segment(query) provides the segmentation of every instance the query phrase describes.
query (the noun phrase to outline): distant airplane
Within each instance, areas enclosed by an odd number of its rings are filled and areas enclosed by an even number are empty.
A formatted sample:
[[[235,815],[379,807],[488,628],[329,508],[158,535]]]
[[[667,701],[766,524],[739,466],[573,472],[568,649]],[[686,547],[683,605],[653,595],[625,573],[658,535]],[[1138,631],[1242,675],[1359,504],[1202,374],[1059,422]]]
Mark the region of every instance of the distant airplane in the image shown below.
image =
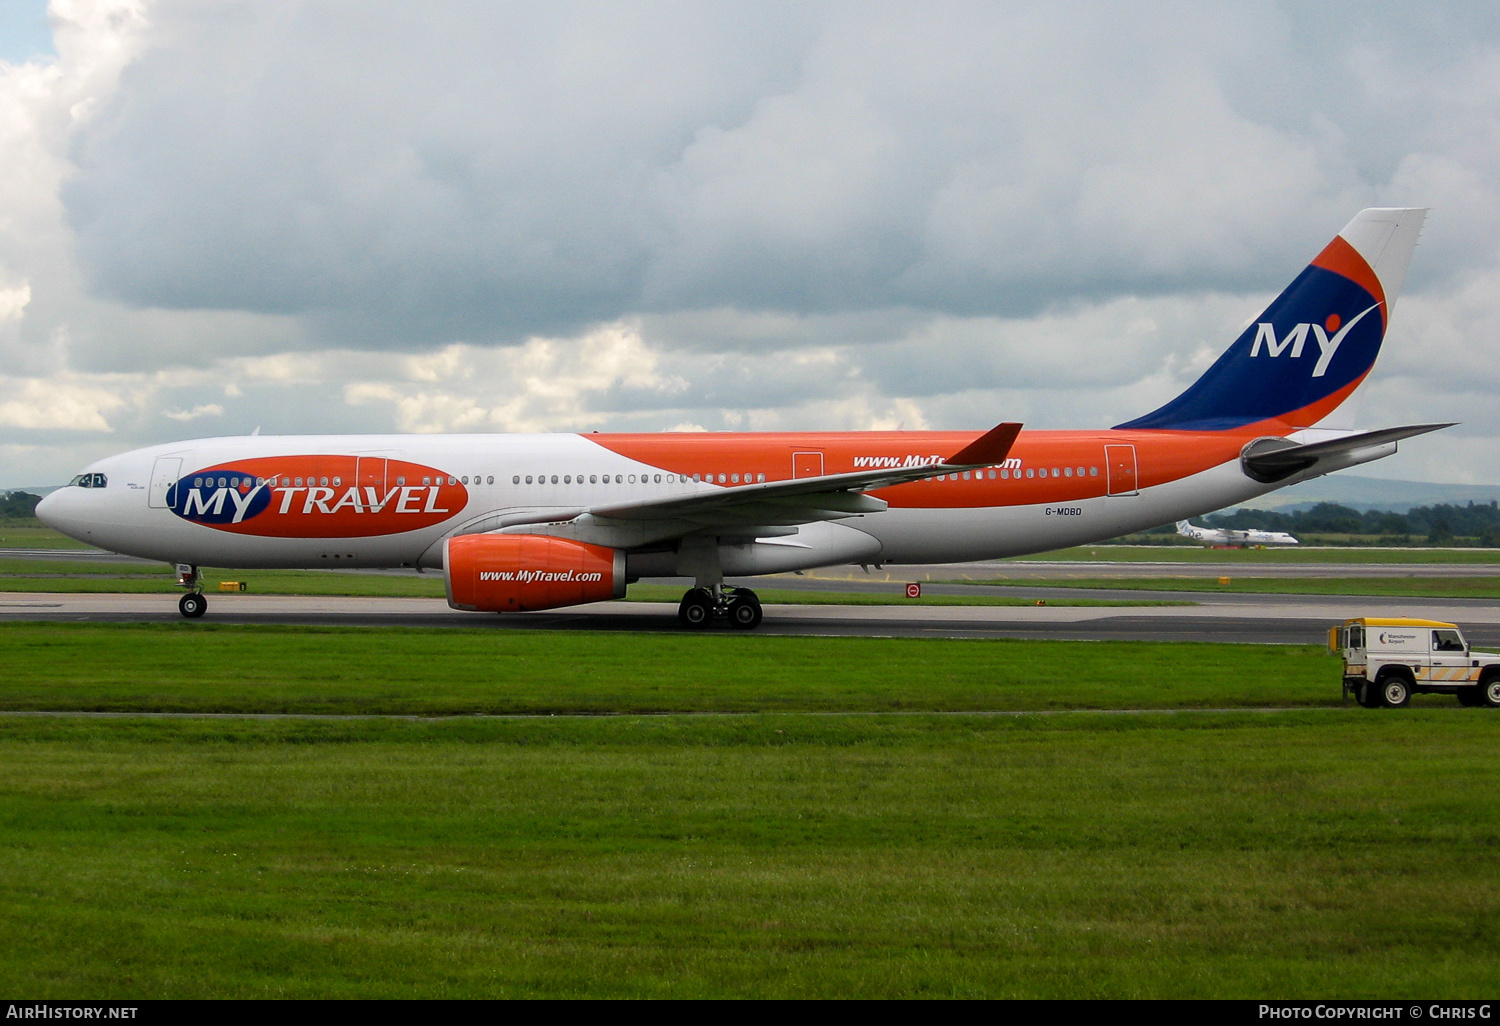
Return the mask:
[[[1288,545],[1298,545],[1298,540],[1287,532],[1273,532],[1254,529],[1239,530],[1231,529],[1210,529],[1194,526],[1187,519],[1176,523],[1177,533],[1205,545],[1242,547]]]
[[[1419,209],[1367,209],[1349,223],[1193,385],[1152,413],[1107,430],[1021,432],[1021,424],[1003,423],[987,432],[354,435],[225,437],[158,445],[98,461],[39,503],[37,517],[73,538],[114,551],[178,564],[184,617],[206,612],[198,568],[416,568],[442,571],[453,608],[494,612],[539,610],[622,597],[630,580],[674,575],[695,581],[678,608],[682,625],[699,628],[719,618],[745,630],[760,624],[763,610],[753,590],[724,585],[724,579],[847,564],[928,564],[1000,558],[1090,543],[1241,503],[1279,488],[1391,455],[1398,441],[1446,426],[1428,424],[1360,432],[1316,427],[1362,383],[1376,360],[1426,212]]]

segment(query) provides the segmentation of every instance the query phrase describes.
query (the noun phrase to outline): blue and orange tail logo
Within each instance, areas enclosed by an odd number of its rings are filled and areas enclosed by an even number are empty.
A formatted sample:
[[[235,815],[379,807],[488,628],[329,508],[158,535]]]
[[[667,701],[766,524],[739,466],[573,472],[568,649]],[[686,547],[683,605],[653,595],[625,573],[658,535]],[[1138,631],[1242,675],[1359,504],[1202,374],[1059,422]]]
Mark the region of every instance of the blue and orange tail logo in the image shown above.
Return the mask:
[[[1121,429],[1232,430],[1265,421],[1279,421],[1292,428],[1315,424],[1346,399],[1372,369],[1385,335],[1389,305],[1380,277],[1355,247],[1338,235],[1212,366],[1201,378],[1175,399],[1150,414],[1116,426]]]

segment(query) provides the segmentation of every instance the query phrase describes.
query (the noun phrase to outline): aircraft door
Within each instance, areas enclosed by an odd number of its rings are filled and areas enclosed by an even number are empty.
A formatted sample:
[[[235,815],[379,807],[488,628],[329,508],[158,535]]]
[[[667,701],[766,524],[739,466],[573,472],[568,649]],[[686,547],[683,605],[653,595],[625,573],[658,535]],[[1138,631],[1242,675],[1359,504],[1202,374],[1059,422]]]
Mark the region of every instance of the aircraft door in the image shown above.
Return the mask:
[[[358,494],[368,499],[372,507],[381,503],[386,493],[387,460],[385,458],[357,457],[355,481],[360,490]]]
[[[1132,445],[1105,445],[1105,453],[1107,476],[1107,494],[1112,496],[1119,495],[1138,495],[1136,448]]]
[[[148,491],[148,508],[168,509],[167,492],[180,478],[182,461],[181,457],[160,457],[154,463]]]
[[[815,452],[793,452],[793,478],[798,479],[824,476],[824,455],[821,451]]]

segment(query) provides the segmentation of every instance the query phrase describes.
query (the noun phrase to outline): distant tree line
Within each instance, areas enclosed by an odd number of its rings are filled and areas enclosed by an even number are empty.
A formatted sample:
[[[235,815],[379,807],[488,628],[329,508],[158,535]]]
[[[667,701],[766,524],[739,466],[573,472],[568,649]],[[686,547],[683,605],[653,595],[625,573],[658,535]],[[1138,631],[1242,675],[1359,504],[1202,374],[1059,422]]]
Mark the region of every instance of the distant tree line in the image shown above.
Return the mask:
[[[1200,521],[1205,525],[1216,528],[1246,529],[1251,528],[1289,532],[1296,536],[1353,535],[1388,543],[1469,544],[1500,548],[1500,505],[1493,501],[1487,504],[1470,502],[1465,505],[1443,503],[1412,508],[1405,514],[1372,510],[1363,512],[1337,503],[1323,502],[1305,510],[1284,513],[1246,509],[1208,515]],[[1152,530],[1151,534],[1175,534],[1175,527],[1169,525]]]
[[[41,496],[19,491],[13,491],[6,493],[0,493],[0,520],[17,520],[34,518],[36,506],[41,501]]]

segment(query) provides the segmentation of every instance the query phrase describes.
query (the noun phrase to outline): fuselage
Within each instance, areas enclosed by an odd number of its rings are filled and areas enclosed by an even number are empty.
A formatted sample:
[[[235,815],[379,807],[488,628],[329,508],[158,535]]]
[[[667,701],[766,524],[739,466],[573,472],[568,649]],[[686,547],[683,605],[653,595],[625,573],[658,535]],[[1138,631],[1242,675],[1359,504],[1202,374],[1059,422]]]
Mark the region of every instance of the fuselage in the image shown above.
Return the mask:
[[[270,436],[210,438],[147,448],[99,461],[80,475],[104,486],[63,488],[44,501],[43,518],[67,534],[110,550],[176,563],[244,567],[440,567],[443,538],[501,528],[509,517],[570,519],[589,507],[883,467],[935,464],[976,437],[974,432],[863,432],[859,433]],[[829,554],[807,545],[806,566],[835,562],[910,563],[951,562],[1017,555],[1097,540],[1224,507],[1271,489],[1240,471],[1238,453],[1258,433],[1143,431],[1024,431],[1001,465],[870,491],[890,507],[837,520],[837,527],[861,532],[872,544],[833,545]],[[651,573],[650,544],[642,544],[631,573]],[[802,532],[815,537],[821,525],[807,525]]]

